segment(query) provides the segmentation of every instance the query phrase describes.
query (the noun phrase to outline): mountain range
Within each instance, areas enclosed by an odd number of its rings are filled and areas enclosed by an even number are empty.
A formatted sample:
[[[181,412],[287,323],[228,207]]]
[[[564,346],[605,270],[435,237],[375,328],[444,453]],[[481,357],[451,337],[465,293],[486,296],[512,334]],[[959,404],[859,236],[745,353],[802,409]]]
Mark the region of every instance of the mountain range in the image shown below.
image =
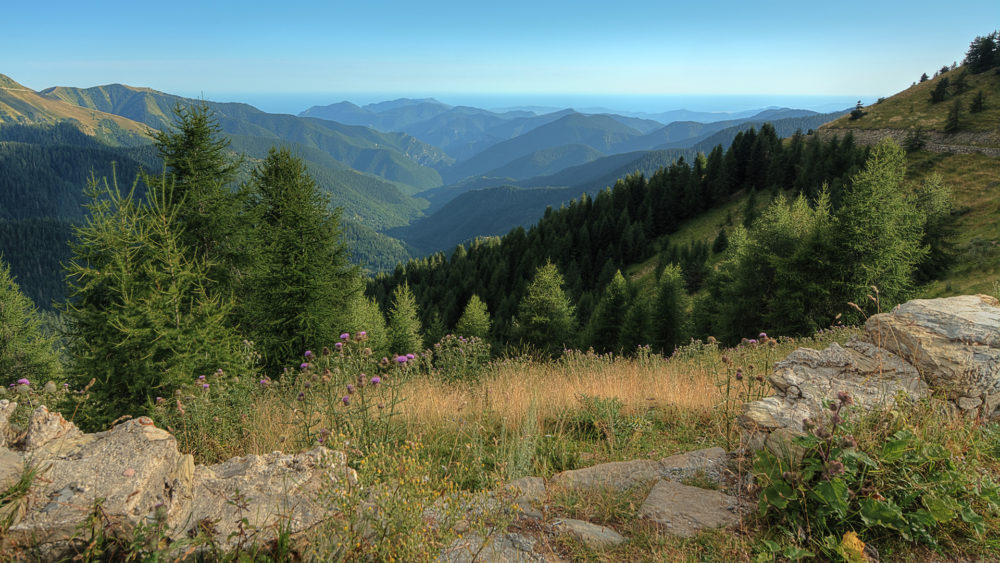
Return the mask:
[[[358,260],[372,270],[384,270],[407,258],[445,249],[478,236],[501,234],[514,227],[533,223],[550,206],[557,206],[585,192],[596,193],[630,172],[649,173],[679,157],[691,158],[731,139],[741,130],[770,121],[781,135],[814,128],[840,114],[774,108],[738,114],[702,114],[680,110],[642,116],[583,112],[567,108],[540,114],[527,109],[495,111],[465,106],[450,106],[433,99],[399,99],[361,106],[346,102],[312,107],[296,115],[267,113],[244,103],[221,103],[182,97],[146,88],[115,84],[86,88],[60,86],[34,91],[0,74],[0,161],[6,162],[7,205],[21,213],[22,205],[8,201],[22,194],[33,202],[32,218],[71,222],[81,219],[82,189],[90,172],[110,173],[102,159],[115,160],[118,174],[130,183],[137,169],[161,166],[150,144],[155,132],[170,127],[175,109],[200,104],[208,106],[234,153],[244,156],[244,175],[275,146],[290,148],[300,158],[334,205],[343,209],[345,232]],[[67,123],[90,139],[85,147],[79,137],[67,142]],[[664,123],[657,120],[684,116],[694,119]],[[45,131],[32,135],[24,127]],[[56,161],[74,164],[53,168]],[[13,157],[29,151],[32,158]],[[14,212],[0,215],[14,221]]]

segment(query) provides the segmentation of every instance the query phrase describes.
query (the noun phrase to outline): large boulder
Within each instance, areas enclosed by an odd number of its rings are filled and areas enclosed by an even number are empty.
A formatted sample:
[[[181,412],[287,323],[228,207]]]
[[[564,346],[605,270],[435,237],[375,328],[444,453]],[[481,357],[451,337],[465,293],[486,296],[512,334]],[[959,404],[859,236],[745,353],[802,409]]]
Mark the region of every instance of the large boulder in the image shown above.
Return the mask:
[[[868,320],[865,326],[868,339],[885,350],[897,355],[914,367],[932,389],[946,393],[948,397],[965,410],[979,410],[988,418],[997,418],[1000,404],[1000,304],[995,298],[982,295],[926,300],[913,300],[903,304],[890,313],[875,315]]]
[[[738,422],[745,431],[747,445],[752,448],[771,447],[774,436],[783,436],[781,443],[787,443],[787,437],[802,432],[804,419],[817,419],[823,410],[823,401],[834,400],[840,392],[848,393],[859,410],[890,406],[901,397],[911,400],[922,398],[934,393],[942,393],[961,409],[991,418],[1000,417],[1000,304],[994,297],[979,295],[906,302],[890,312],[873,316],[866,322],[864,335],[841,346],[833,344],[823,351],[799,348],[777,364],[769,379],[776,392],[772,396],[746,404]]]
[[[730,456],[721,448],[716,447],[684,453],[659,460],[637,460],[605,463],[581,469],[564,471],[553,476],[549,485],[568,490],[585,490],[608,489],[622,491],[638,486],[649,484],[663,478],[675,480],[682,480],[697,477],[703,477],[722,487],[727,486],[734,475],[730,467]]]
[[[101,526],[111,526],[126,533],[142,523],[161,522],[174,540],[190,537],[192,531],[211,534],[214,545],[231,547],[243,538],[263,543],[273,539],[280,529],[293,534],[304,531],[335,515],[322,501],[321,491],[342,480],[357,480],[342,453],[319,448],[296,455],[278,453],[244,456],[211,466],[196,466],[191,455],[179,453],[174,435],[156,427],[148,416],[126,421],[105,432],[85,434],[65,418],[40,406],[33,413],[26,432],[10,449],[0,447],[0,482],[10,483],[19,479],[26,465],[38,471],[26,496],[3,509],[2,516],[13,516],[9,530],[0,539],[0,550],[30,546],[47,559],[58,559],[78,553],[84,538],[79,529],[92,515],[99,514]],[[0,431],[5,428],[16,403],[0,404]]]

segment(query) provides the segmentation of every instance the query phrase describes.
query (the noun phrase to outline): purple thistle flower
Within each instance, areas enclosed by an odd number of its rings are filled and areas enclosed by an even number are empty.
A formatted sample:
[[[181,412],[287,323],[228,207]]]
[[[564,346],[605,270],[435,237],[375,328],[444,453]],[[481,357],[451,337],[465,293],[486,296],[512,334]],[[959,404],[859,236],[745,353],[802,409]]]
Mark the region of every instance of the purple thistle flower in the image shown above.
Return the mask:
[[[349,394],[353,394],[355,390],[355,388],[353,384],[348,383],[346,387]]]
[[[367,337],[367,332],[362,330],[356,334],[359,339],[363,339]]]
[[[759,339],[762,340],[766,340],[768,337],[766,333],[765,332],[761,332],[758,336]]]
[[[376,376],[375,376],[371,378],[370,382],[372,385],[376,385],[380,383],[381,381],[380,377]]]
[[[410,353],[409,353],[405,355],[408,360],[411,360],[415,358],[414,354]]]
[[[30,381],[26,378],[20,378],[22,379],[18,379],[17,383],[23,385],[29,385],[30,387]]]
[[[338,350],[342,349],[343,345],[343,343],[341,342],[336,342],[335,344],[335,348]]]
[[[310,364],[307,362],[305,362],[300,364],[300,369],[302,369],[304,370],[308,368]]]
[[[63,386],[64,389],[68,389],[69,388],[69,384],[68,383],[64,383]]]
[[[401,356],[397,356],[396,361],[400,364],[405,364],[407,360],[407,357],[405,356],[399,355]]]
[[[203,383],[202,386],[202,388],[206,390],[209,389],[210,385],[209,383]]]
[[[164,400],[164,398],[162,397],[157,396],[155,399],[155,403],[157,404],[161,404]]]
[[[755,339],[749,339],[747,343],[751,345],[755,345],[759,342]]]
[[[306,358],[310,358],[314,355],[313,354],[311,350],[306,350],[304,353],[304,357]]]
[[[350,337],[349,333],[345,332],[340,335],[340,338],[343,340],[348,340]]]
[[[267,386],[269,382],[265,379],[261,379],[258,383],[262,386]]]
[[[342,399],[342,403],[346,406],[348,406],[350,402],[350,397],[348,396],[343,396]]]
[[[198,378],[199,381],[204,381],[206,378],[206,376],[204,375],[200,375]]]

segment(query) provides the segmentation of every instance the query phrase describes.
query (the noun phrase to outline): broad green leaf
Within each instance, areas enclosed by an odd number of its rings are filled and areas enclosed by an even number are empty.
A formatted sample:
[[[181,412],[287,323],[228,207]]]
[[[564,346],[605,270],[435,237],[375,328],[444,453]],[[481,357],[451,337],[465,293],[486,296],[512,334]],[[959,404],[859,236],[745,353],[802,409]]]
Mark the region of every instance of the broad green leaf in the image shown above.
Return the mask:
[[[922,496],[922,502],[924,506],[937,522],[947,522],[955,518],[957,511],[961,508],[958,502],[950,496],[939,496],[928,494]]]

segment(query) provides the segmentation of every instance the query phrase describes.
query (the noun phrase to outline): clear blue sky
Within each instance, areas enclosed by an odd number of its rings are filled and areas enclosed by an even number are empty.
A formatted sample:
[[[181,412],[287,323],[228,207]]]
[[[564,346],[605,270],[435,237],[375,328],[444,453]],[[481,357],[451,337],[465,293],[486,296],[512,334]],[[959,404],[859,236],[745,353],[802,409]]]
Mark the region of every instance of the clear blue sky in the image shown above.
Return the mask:
[[[34,89],[60,85],[84,87],[117,82],[210,99],[235,93],[377,93],[414,96],[449,93],[626,94],[769,94],[875,96],[890,95],[910,85],[920,74],[961,59],[971,40],[1000,26],[1000,1],[895,1],[787,2],[627,0],[523,1],[432,0],[401,2],[379,0],[232,2],[47,1],[11,0],[4,8],[5,29],[0,36],[0,72]]]

